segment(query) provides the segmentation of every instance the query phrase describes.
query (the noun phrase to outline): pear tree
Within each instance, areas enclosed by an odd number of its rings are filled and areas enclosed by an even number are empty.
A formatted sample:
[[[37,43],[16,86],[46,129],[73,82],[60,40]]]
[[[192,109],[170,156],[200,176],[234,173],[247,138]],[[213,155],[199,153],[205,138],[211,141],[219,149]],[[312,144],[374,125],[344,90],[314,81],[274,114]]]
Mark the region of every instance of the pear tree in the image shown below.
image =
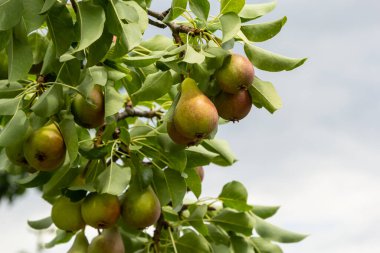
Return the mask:
[[[266,110],[271,114],[281,108],[282,102],[273,84],[259,78],[261,71],[278,72],[292,70],[302,65],[307,59],[285,57],[258,46],[257,42],[267,41],[279,33],[286,22],[286,17],[268,22],[260,22],[259,18],[272,11],[277,2],[253,3],[243,0],[172,0],[164,11],[152,9],[152,0],[0,0],[0,198],[11,198],[23,193],[25,189],[36,188],[44,200],[51,204],[50,217],[27,222],[36,230],[55,229],[58,235],[44,246],[48,248],[59,244],[68,243],[69,252],[112,253],[163,252],[186,253],[229,252],[282,253],[279,243],[295,243],[304,239],[305,235],[285,230],[270,223],[267,219],[276,214],[278,207],[248,203],[248,192],[243,184],[236,181],[226,182],[217,197],[202,196],[202,181],[208,165],[239,167],[227,141],[218,138],[218,125],[229,124],[250,117],[252,108]],[[95,237],[86,232],[96,228],[99,234]]]

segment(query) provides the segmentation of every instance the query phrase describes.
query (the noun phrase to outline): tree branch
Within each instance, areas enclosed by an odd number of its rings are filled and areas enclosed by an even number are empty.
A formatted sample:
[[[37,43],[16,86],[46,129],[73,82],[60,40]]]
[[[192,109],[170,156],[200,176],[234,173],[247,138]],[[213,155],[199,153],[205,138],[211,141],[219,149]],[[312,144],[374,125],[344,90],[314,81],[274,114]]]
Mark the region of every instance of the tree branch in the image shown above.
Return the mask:
[[[134,117],[153,118],[161,118],[163,112],[159,110],[143,111],[141,111],[137,110],[130,106],[127,106],[124,111],[117,114],[116,119],[118,121],[122,120],[129,117]]]

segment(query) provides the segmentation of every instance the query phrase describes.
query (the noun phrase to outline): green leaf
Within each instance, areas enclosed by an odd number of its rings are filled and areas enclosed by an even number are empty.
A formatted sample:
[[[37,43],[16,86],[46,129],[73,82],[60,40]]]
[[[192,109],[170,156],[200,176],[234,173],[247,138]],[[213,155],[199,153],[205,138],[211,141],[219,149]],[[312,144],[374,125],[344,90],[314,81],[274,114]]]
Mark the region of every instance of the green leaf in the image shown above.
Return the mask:
[[[244,23],[251,20],[256,19],[270,12],[276,7],[277,3],[277,1],[276,0],[271,2],[266,3],[254,4],[249,4],[245,5],[239,14],[239,15]]]
[[[71,164],[73,164],[77,157],[78,153],[79,146],[78,141],[78,137],[77,133],[73,116],[71,114],[67,114],[59,124],[60,130],[63,136],[66,147],[68,153],[70,158]]]
[[[178,17],[183,13],[186,11],[187,4],[187,0],[173,0],[172,3],[170,11],[166,17],[165,16],[164,22],[167,22],[172,21]]]
[[[6,48],[7,45],[11,34],[10,30],[5,30],[7,31],[0,31],[0,53],[2,49]]]
[[[79,18],[78,19],[80,30],[80,39],[79,43],[75,49],[74,53],[75,52],[82,50],[88,47],[101,37],[103,31],[105,20],[105,14],[102,7],[94,4],[91,2],[82,2],[84,1],[78,3],[78,14]]]
[[[278,210],[281,207],[277,206],[266,206],[254,205],[252,211],[253,213],[263,219],[266,219],[271,217],[276,214]]]
[[[219,154],[219,156],[213,159],[212,162],[222,166],[232,165],[236,160],[236,159],[232,152],[231,148],[230,148],[228,143],[224,140],[217,139],[213,139],[211,140],[205,140],[200,144],[204,147],[211,152]]]
[[[189,0],[190,9],[191,9],[196,16],[202,20],[206,21],[208,17],[210,9],[210,4],[208,0]]]
[[[46,248],[51,248],[55,246],[56,245],[66,243],[71,240],[71,239],[74,235],[74,233],[65,232],[65,231],[58,229],[56,232],[56,236],[49,242],[43,245]]]
[[[18,29],[14,29],[14,33],[11,37],[8,46],[8,76],[9,82],[14,82],[21,79],[26,77],[33,63],[33,57],[31,48],[27,41],[26,32],[23,27],[19,26]]]
[[[270,113],[274,113],[274,112],[282,107],[282,101],[280,96],[279,96],[272,83],[265,81],[261,80],[256,76],[255,76],[253,84],[249,87],[249,91],[251,95],[253,103],[254,104],[259,108],[263,107],[269,111]]]
[[[200,177],[199,177],[194,168],[189,168],[185,170],[186,175],[187,173],[187,178],[185,178],[186,183],[189,188],[194,194],[197,198],[199,198],[201,194],[202,190],[202,185]]]
[[[210,251],[207,240],[202,236],[197,234],[193,231],[190,231],[186,233],[176,241],[176,246],[178,253],[193,253],[195,252],[200,253],[209,253]]]
[[[235,36],[240,30],[241,25],[239,16],[236,13],[230,12],[221,16],[220,19],[223,34],[222,43],[226,42],[234,38]]]
[[[44,4],[40,12],[40,14],[42,14],[46,12],[52,8],[56,2],[56,0],[45,0]]]
[[[158,71],[157,73],[151,74],[146,77],[146,79],[139,90],[133,94],[132,95],[132,99],[139,101],[151,101],[159,98],[169,92],[173,82],[172,76],[170,71]]]
[[[203,221],[203,219],[206,213],[207,213],[208,207],[207,205],[192,205],[189,207],[190,215],[186,220],[187,221],[200,233],[205,236],[208,234],[208,230],[207,227]]]
[[[50,180],[52,174],[48,172],[39,171],[32,174],[30,174],[25,177],[18,180],[17,179],[17,183],[26,188],[33,188],[42,186]]]
[[[113,115],[118,112],[121,108],[123,108],[125,100],[121,94],[115,90],[115,88],[110,85],[107,85],[105,91],[105,117],[107,117]]]
[[[87,56],[87,62],[86,66],[90,67],[95,65],[101,61],[106,55],[110,49],[110,47],[112,43],[113,35],[106,30],[104,30],[103,33],[99,39],[89,46]]]
[[[208,234],[207,236],[208,240],[213,242],[216,244],[230,245],[230,237],[228,233],[220,227],[211,223],[207,224],[206,225],[208,230]]]
[[[211,161],[218,157],[218,154],[215,153],[208,150],[199,144],[198,146],[193,146],[186,149],[187,157],[187,167],[190,168],[194,168],[194,167],[207,165],[211,163]]]
[[[0,147],[5,147],[10,145],[22,139],[28,127],[28,123],[27,120],[25,113],[21,110],[20,110],[16,112],[16,113],[5,127],[0,133]]]
[[[232,181],[232,182],[225,184],[220,195],[218,197],[219,200],[223,201],[223,204],[228,207],[235,209],[239,211],[248,211],[252,209],[252,206],[248,205],[247,203],[248,193],[244,185],[239,182],[235,181]]]
[[[134,8],[137,13],[138,17],[138,21],[137,22],[140,27],[140,30],[142,33],[147,29],[148,25],[148,16],[146,11],[140,6],[135,2],[133,1],[128,1],[123,3],[130,6]]]
[[[23,12],[23,0],[0,0],[0,14],[1,12],[0,19],[0,30],[7,30],[11,28],[16,25],[20,20]]]
[[[135,67],[145,67],[150,65],[154,63],[159,60],[162,56],[162,54],[158,54],[156,55],[137,56],[128,56],[123,58],[123,62],[127,65]]]
[[[305,235],[288,231],[271,224],[260,218],[256,216],[255,215],[256,221],[255,231],[263,238],[278,242],[285,243],[293,243],[301,241],[308,236],[306,235]]]
[[[308,58],[291,58],[279,55],[261,48],[251,45],[245,44],[244,49],[246,54],[249,59],[253,64],[253,65],[262,70],[273,72],[285,71],[289,71],[294,69],[302,65]]]
[[[203,54],[199,53],[195,50],[188,44],[187,46],[185,55],[182,61],[185,62],[192,64],[199,64],[205,61],[205,57]]]
[[[43,186],[43,197],[46,198],[50,198],[60,194],[62,189],[68,187],[73,181],[79,173],[80,172],[77,167],[71,167],[70,164],[70,159],[68,155],[66,155],[64,163],[53,175],[49,181],[44,185]]]
[[[252,236],[251,241],[256,249],[261,253],[283,253],[282,249],[277,245],[271,243],[271,242],[259,237],[253,237]]]
[[[74,27],[72,19],[70,14],[68,10],[64,4],[60,4],[56,3],[47,13],[47,22],[49,33],[55,46],[57,56],[59,56],[66,52],[69,48],[74,38]]]
[[[240,28],[243,33],[248,39],[249,40],[253,42],[260,42],[268,40],[272,38],[277,35],[285,24],[288,18],[284,17],[275,21],[265,23],[245,25]]]
[[[237,14],[241,11],[245,4],[245,0],[221,0],[221,2],[220,13],[224,14],[229,12],[233,12]]]
[[[230,209],[222,209],[222,211],[214,217],[210,221],[220,226],[227,231],[238,232],[236,233],[241,233],[248,236],[252,235],[252,231],[254,227],[255,223],[255,221],[253,217],[248,214],[244,212],[238,212],[234,210]]]
[[[164,51],[168,49],[174,45],[173,40],[163,35],[155,35],[155,36],[145,41],[141,42],[140,46],[147,49],[151,51]],[[141,51],[142,53],[145,52],[146,54],[146,51]],[[135,49],[138,50],[140,49]]]
[[[153,180],[154,187],[161,204],[161,206],[167,205],[172,200],[172,205],[174,209],[181,208],[182,202],[187,190],[186,188],[186,184],[184,179],[179,172],[171,169],[167,169],[164,171],[158,168],[154,168],[153,171],[154,175]]]
[[[37,101],[31,108],[31,110],[35,112],[35,114],[41,117],[49,117],[59,112],[63,103],[63,91],[62,86],[58,85],[59,84],[55,84],[47,90],[39,97]]]
[[[18,108],[21,98],[7,98],[3,99],[0,99],[0,115],[14,115]]]
[[[23,2],[24,8],[23,15],[27,32],[29,33],[36,30],[37,29],[42,25],[45,20],[46,16],[44,15],[39,15],[40,11],[44,5],[44,1],[42,0],[24,0]]]
[[[59,72],[57,76],[57,80],[59,80],[63,82],[71,85],[74,86],[78,85],[80,77],[81,71],[81,63],[78,59],[74,58],[72,59],[64,62],[61,66]]]
[[[95,186],[96,190],[101,193],[108,193],[114,195],[120,195],[126,188],[129,184],[131,177],[131,167],[122,167],[116,163],[112,162],[110,166],[105,169],[98,177]]]
[[[43,230],[49,228],[52,224],[53,223],[51,218],[50,216],[39,220],[32,221],[28,220],[27,222],[30,227],[37,230]]]
[[[101,66],[93,66],[91,67],[86,69],[85,76],[84,78],[80,84],[77,88],[86,97],[89,95],[92,90],[95,84],[98,84],[102,86],[106,85],[108,78],[108,74],[106,68]]]
[[[47,36],[42,36],[41,34],[37,33],[32,33],[32,34],[28,36],[28,39],[29,43],[31,46],[33,54],[33,64],[38,64],[42,62],[44,58],[46,51],[48,47],[49,41],[46,37]]]
[[[252,243],[248,238],[240,236],[234,235],[233,235],[230,237],[234,252],[245,253],[255,253]]]

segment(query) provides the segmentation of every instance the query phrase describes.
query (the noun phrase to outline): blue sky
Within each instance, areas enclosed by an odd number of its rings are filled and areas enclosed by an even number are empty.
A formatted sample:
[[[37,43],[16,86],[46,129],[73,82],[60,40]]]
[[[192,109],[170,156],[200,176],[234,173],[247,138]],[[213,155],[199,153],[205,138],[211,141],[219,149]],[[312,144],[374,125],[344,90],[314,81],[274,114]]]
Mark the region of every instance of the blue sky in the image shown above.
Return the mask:
[[[229,140],[234,151],[239,160],[233,167],[223,168],[213,166],[205,168],[204,196],[216,196],[225,183],[234,179],[243,182],[249,190],[251,203],[256,204],[281,205],[279,213],[272,219],[273,223],[289,229],[310,234],[306,240],[298,244],[283,246],[284,252],[299,253],[367,253],[380,252],[380,233],[376,225],[380,223],[380,142],[380,98],[380,49],[380,2],[373,0],[340,0],[320,1],[288,0],[279,2],[277,9],[262,20],[273,20],[287,15],[288,21],[282,32],[272,40],[258,45],[267,49],[293,57],[310,57],[305,65],[293,72],[266,73],[257,70],[257,75],[274,83],[283,100],[284,108],[272,115],[262,110],[254,109],[247,118],[238,123],[221,127],[217,136]],[[27,228],[26,219],[46,217],[50,209],[32,192],[11,207],[0,205],[0,224],[8,230],[0,238],[0,244],[7,253],[18,253],[17,249],[27,249],[29,253],[34,251],[36,236]],[[164,10],[171,1],[154,1],[156,10]],[[63,252],[63,248],[51,249],[47,253]],[[252,4],[263,1],[247,1]]]

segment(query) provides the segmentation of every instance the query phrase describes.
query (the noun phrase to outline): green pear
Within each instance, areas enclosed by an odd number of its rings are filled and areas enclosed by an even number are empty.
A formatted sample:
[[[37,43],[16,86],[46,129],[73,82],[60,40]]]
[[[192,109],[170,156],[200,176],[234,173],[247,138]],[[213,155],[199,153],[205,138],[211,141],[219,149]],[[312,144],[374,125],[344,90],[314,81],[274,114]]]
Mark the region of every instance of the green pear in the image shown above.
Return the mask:
[[[197,86],[196,82],[192,78],[187,78],[182,82],[181,89],[181,95],[174,111],[173,120],[176,130],[183,136],[192,140],[199,140],[207,137],[217,128],[218,122],[218,116],[216,108],[209,98],[202,93]]]
[[[122,218],[125,223],[129,226],[138,229],[142,229],[155,224],[160,216],[161,212],[161,208],[160,201],[153,190],[150,186],[141,191],[137,190],[128,190],[125,196],[122,206]]]
[[[125,250],[123,241],[119,231],[117,227],[114,227],[110,229],[105,229],[102,233],[94,238],[91,242],[88,248],[88,252],[86,253],[125,253]]]
[[[82,218],[81,211],[81,202],[73,202],[68,198],[64,196],[61,196],[54,202],[52,208],[51,212],[51,216],[52,220],[56,227],[63,230],[70,232],[74,232],[79,230],[85,227],[85,223]]]
[[[23,146],[24,155],[29,165],[37,170],[44,171],[52,171],[60,167],[65,160],[66,148],[62,135],[60,131],[56,125],[53,123],[43,127],[32,132],[27,138]]]
[[[219,116],[227,120],[234,121],[238,121],[242,119],[248,115],[252,107],[252,100],[251,96],[247,90],[242,90],[237,93],[233,94],[222,92],[216,97],[214,102],[216,107],[218,111]]]
[[[87,239],[83,230],[76,235],[76,236],[72,246],[71,247],[67,253],[87,253],[88,251],[89,243]]]
[[[195,137],[194,139],[188,138],[182,135],[177,130],[174,124],[174,122],[167,122],[167,131],[169,136],[172,140],[174,142],[179,145],[186,146],[191,146],[197,144],[197,140]]]
[[[86,128],[95,128],[101,126],[104,122],[105,113],[104,102],[104,97],[101,86],[95,85],[89,94],[88,101],[82,95],[78,94],[74,97],[71,107],[71,110],[74,117],[75,122],[79,125]]]
[[[82,216],[86,224],[87,224],[95,228],[109,228],[113,226],[117,221],[120,215],[120,204],[119,200],[117,196],[105,193],[101,194],[97,193],[90,193],[85,199],[82,204],[81,210]]]
[[[222,67],[216,71],[215,75],[216,79],[216,83],[219,85],[220,89],[227,93],[236,94],[241,90],[245,90],[252,84],[254,77],[254,69],[252,64],[249,59],[241,55],[237,54],[232,54],[229,56],[227,56]]]
[[[21,140],[5,148],[5,151],[8,158],[13,164],[23,167],[28,167],[29,165],[26,159],[24,154],[23,147],[24,142],[25,141]]]

